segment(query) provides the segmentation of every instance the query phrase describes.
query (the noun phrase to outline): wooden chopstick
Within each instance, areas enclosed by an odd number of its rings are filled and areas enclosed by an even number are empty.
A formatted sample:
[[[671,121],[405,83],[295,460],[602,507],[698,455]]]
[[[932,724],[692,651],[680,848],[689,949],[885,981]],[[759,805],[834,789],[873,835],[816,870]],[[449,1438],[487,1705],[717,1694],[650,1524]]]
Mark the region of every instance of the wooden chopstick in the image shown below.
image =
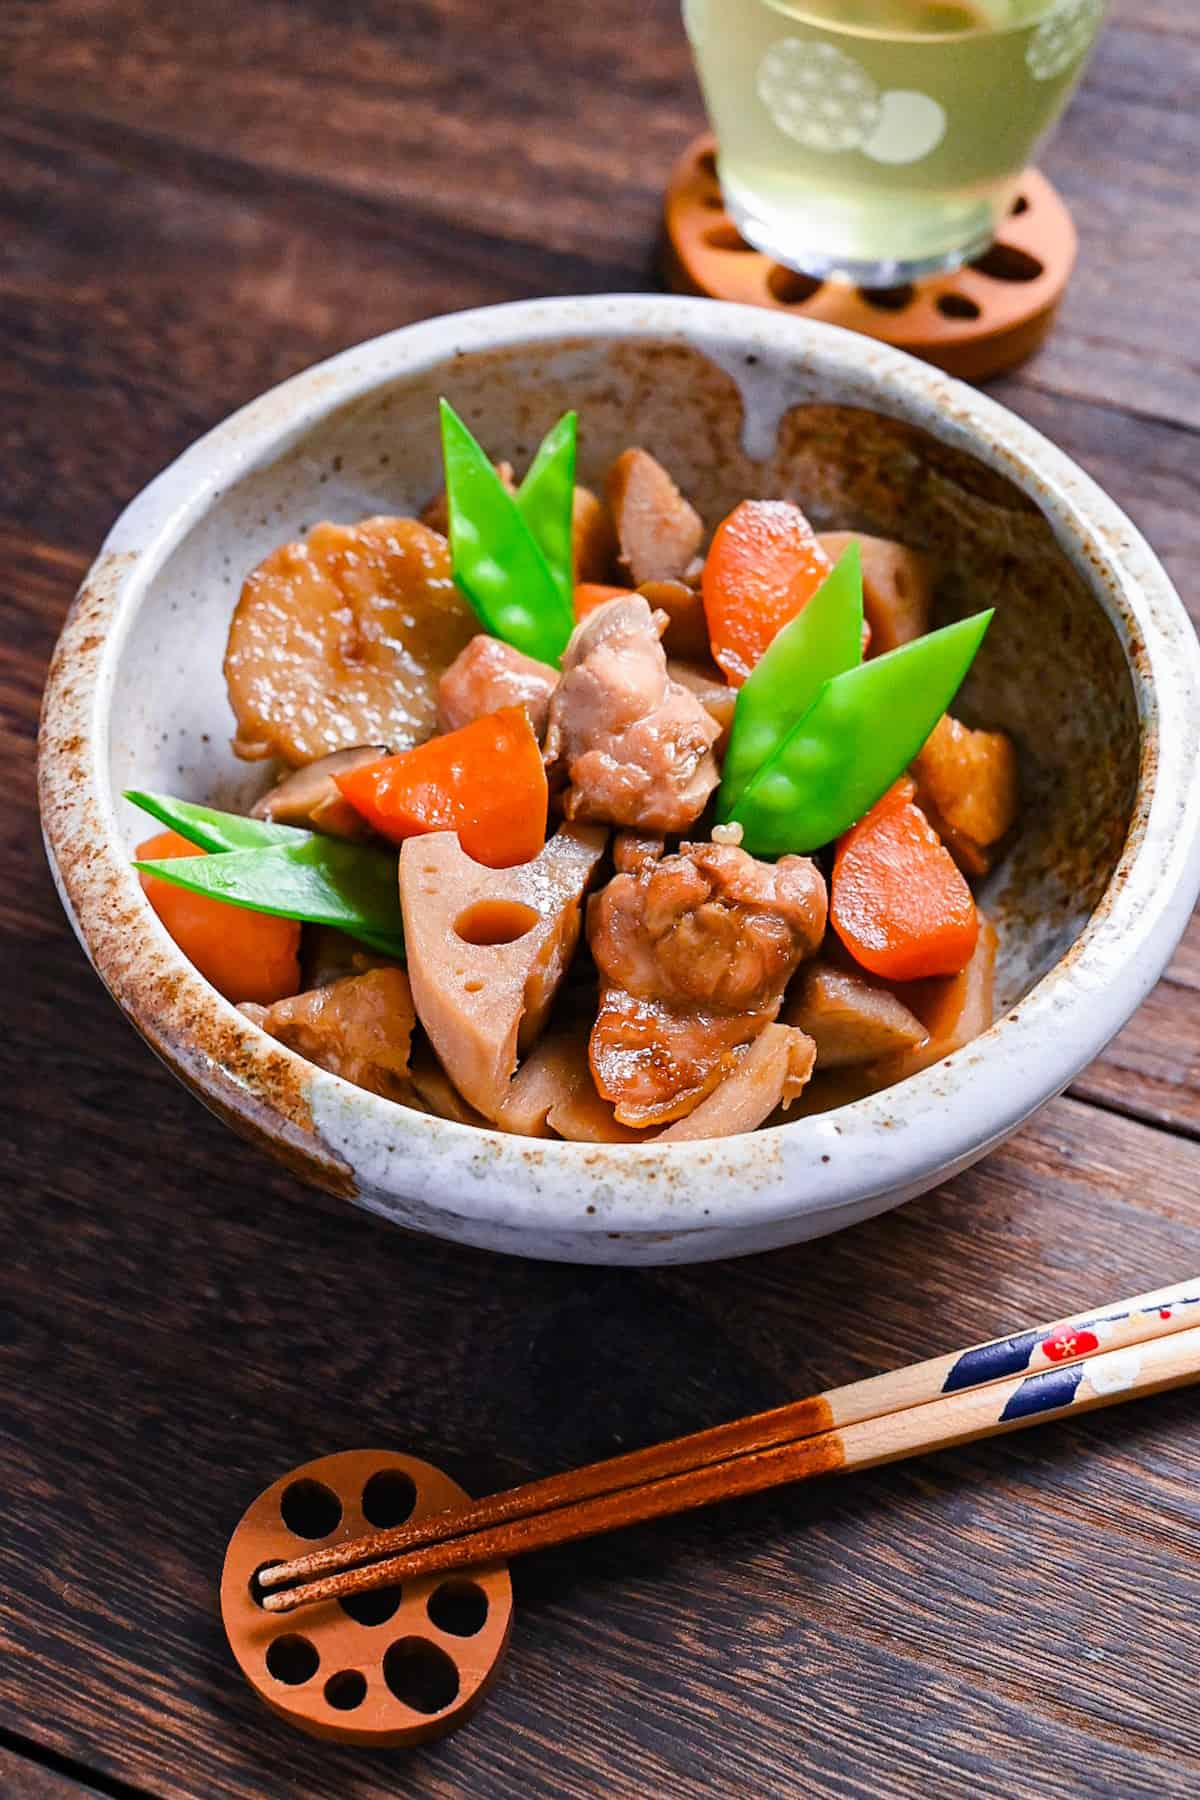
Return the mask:
[[[350,1540],[260,1572],[264,1607],[273,1612],[555,1544],[817,1474],[854,1469],[978,1437],[1200,1378],[1200,1312],[1200,1278],[835,1390],[721,1426],[498,1494],[455,1513],[441,1513],[400,1528]],[[1121,1356],[1138,1360],[1127,1391],[1114,1384],[1130,1369]],[[1175,1338],[1185,1349],[1175,1361],[1161,1361]]]

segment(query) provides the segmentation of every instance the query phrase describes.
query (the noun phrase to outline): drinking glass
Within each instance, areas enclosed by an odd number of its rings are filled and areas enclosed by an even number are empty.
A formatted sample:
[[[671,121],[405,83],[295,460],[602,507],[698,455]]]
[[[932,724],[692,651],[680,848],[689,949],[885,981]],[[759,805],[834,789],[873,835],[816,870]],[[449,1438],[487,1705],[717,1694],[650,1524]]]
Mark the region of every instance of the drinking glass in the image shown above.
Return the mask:
[[[727,209],[745,240],[788,267],[816,277],[838,276],[873,288],[960,266],[988,248],[1013,202],[1021,175],[1071,97],[1103,21],[1107,0],[683,0],[684,19],[718,148],[718,168]]]

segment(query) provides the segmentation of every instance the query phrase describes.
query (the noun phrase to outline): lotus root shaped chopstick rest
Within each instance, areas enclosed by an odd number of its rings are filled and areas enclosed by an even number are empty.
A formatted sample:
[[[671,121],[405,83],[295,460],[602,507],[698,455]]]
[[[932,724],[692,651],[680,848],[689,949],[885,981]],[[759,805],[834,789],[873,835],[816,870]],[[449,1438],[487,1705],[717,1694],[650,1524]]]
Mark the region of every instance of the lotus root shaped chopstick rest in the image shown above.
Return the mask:
[[[832,323],[890,343],[969,381],[983,380],[1016,366],[1034,353],[1048,333],[1073,270],[1078,236],[1066,205],[1050,183],[1032,168],[1023,175],[1012,211],[991,248],[964,268],[899,287],[866,290],[838,280],[819,281],[785,268],[744,241],[725,211],[717,175],[715,138],[707,134],[693,141],[675,167],[666,192],[664,262],[668,282],[677,291],[756,305]]]
[[[248,1509],[233,1534],[225,1558],[220,1597],[223,1622],[234,1656],[251,1687],[273,1711],[313,1736],[360,1746],[397,1747],[439,1737],[462,1722],[482,1698],[498,1669],[511,1630],[512,1592],[506,1564],[471,1569],[469,1577],[437,1575],[335,1601],[315,1603],[292,1615],[264,1611],[256,1582],[257,1571],[315,1549],[467,1504],[469,1497],[454,1481],[425,1461],[389,1452],[361,1450],[331,1455],[303,1465],[275,1482]]]

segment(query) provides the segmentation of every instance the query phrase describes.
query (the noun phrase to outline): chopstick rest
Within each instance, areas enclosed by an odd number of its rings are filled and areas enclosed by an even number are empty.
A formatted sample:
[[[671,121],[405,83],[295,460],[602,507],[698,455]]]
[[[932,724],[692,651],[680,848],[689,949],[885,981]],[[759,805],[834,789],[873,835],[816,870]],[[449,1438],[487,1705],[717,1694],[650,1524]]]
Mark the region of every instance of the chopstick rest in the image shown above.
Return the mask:
[[[263,1610],[256,1574],[262,1567],[299,1553],[319,1540],[325,1546],[471,1504],[469,1497],[454,1481],[425,1461],[385,1451],[361,1450],[327,1456],[298,1467],[274,1483],[249,1507],[232,1536],[225,1559],[220,1592],[221,1615],[233,1654],[251,1687],[271,1710],[310,1735],[352,1745],[386,1748],[416,1744],[451,1731],[471,1713],[494,1678],[509,1638],[512,1614],[511,1582],[504,1563],[471,1568],[469,1578],[438,1576],[313,1605],[299,1622]]]

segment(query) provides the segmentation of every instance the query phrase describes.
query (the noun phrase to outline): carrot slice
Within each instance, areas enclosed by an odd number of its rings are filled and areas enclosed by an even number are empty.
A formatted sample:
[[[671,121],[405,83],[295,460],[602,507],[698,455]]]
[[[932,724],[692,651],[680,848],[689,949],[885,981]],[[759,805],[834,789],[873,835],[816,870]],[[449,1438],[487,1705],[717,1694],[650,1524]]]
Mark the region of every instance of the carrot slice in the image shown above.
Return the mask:
[[[442,830],[456,830],[463,851],[475,861],[497,868],[528,862],[538,855],[545,841],[548,789],[540,746],[523,707],[509,707],[399,754],[355,768],[335,777],[344,796],[378,833],[397,843],[415,835]]]
[[[302,926],[296,921],[257,912],[189,891],[153,876],[140,876],[148,900],[167,931],[195,967],[225,997],[236,1004],[253,1001],[266,1006],[297,994],[300,988],[299,951]],[[155,835],[137,847],[138,861],[205,855],[204,851],[170,829]]]
[[[716,530],[704,565],[702,591],[713,656],[732,686],[741,686],[780,629],[801,610],[834,567],[801,510],[790,502],[749,500],[738,505]]]
[[[959,973],[972,958],[979,932],[979,918],[968,884],[914,800],[913,780],[903,776],[837,844],[831,887],[830,923],[854,960],[872,973],[897,982]]]
[[[623,597],[633,591],[628,588],[593,582],[582,582],[575,585],[573,595],[574,612],[576,620],[580,620],[597,607],[614,598]]]

